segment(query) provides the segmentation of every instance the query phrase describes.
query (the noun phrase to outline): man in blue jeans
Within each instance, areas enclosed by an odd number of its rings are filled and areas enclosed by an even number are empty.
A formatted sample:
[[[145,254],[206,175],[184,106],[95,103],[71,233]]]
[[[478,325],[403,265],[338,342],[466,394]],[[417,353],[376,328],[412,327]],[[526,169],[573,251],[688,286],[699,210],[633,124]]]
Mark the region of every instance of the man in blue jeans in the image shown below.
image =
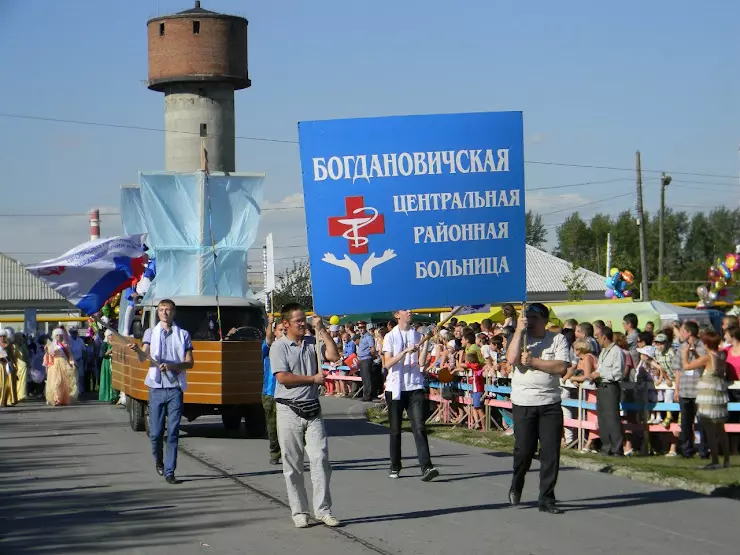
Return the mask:
[[[159,302],[157,309],[159,323],[153,328],[146,329],[141,347],[135,344],[129,344],[129,348],[137,353],[140,362],[150,360],[150,367],[144,383],[149,389],[150,438],[157,472],[160,476],[164,476],[167,483],[172,484],[180,483],[175,477],[180,423],[183,410],[183,394],[187,388],[186,371],[193,367],[193,346],[189,333],[174,323],[175,305],[173,301],[166,299]],[[163,456],[163,441],[165,416],[167,420],[167,441],[166,460]]]

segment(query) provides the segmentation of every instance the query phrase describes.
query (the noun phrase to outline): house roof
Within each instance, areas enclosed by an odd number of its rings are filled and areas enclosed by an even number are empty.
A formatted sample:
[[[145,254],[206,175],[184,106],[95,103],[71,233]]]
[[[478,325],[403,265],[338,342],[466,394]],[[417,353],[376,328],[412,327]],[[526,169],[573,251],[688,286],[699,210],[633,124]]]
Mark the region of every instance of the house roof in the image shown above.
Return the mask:
[[[63,297],[36,277],[27,271],[20,262],[0,252],[0,301],[20,301],[24,302],[45,301],[66,301]]]
[[[572,276],[571,267],[569,262],[527,244],[526,251],[526,275],[527,293],[568,292],[564,280]],[[601,292],[606,290],[605,277],[583,268],[579,268],[584,284],[585,290],[589,292]]]

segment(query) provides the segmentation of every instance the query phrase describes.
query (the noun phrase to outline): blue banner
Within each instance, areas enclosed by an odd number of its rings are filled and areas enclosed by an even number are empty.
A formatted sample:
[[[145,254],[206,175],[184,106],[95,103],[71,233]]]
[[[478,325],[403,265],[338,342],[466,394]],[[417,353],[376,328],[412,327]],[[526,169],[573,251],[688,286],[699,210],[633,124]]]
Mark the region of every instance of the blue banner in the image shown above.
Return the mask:
[[[298,123],[310,263],[315,310],[322,314],[342,314],[426,307],[444,307],[526,300],[524,175],[523,166],[523,128],[521,112],[410,116],[307,122]]]

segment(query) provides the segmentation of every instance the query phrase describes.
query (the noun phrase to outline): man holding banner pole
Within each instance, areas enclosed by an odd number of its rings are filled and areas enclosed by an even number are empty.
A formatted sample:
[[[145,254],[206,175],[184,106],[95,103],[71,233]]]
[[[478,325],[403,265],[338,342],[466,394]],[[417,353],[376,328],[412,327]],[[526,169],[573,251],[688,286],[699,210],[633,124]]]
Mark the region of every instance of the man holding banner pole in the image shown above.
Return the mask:
[[[431,461],[425,422],[426,393],[424,387],[424,378],[421,368],[425,363],[428,351],[421,335],[411,327],[411,310],[396,310],[393,314],[398,323],[384,338],[383,347],[383,366],[388,372],[385,395],[388,408],[390,427],[390,463],[389,478],[398,479],[402,468],[401,457],[402,412],[407,411],[416,445],[419,462],[422,474],[421,481],[431,481],[439,475],[439,471],[435,468]]]
[[[331,471],[329,460],[327,436],[321,412],[318,389],[326,381],[319,367],[317,352],[319,337],[325,347],[324,360],[335,363],[340,357],[335,343],[324,328],[320,316],[314,316],[313,321],[316,336],[306,336],[307,322],[305,313],[297,302],[283,305],[281,312],[281,322],[284,327],[284,335],[272,343],[269,355],[271,370],[277,382],[274,395],[277,406],[277,429],[290,508],[295,528],[304,528],[308,526],[309,505],[304,480],[304,457],[308,455],[313,489],[313,506],[315,518],[327,526],[336,527],[341,523],[331,513],[332,504],[329,486]]]
[[[540,486],[538,505],[540,511],[558,515],[563,512],[555,506],[554,492],[559,470],[559,461],[563,419],[561,407],[560,377],[566,374],[569,361],[569,350],[565,336],[546,331],[550,310],[540,302],[528,305],[518,321],[516,331],[510,341],[507,351],[507,362],[514,367],[511,396],[515,435],[514,458],[514,470],[509,496],[510,505],[517,506],[520,502],[526,474],[529,470],[539,442]]]

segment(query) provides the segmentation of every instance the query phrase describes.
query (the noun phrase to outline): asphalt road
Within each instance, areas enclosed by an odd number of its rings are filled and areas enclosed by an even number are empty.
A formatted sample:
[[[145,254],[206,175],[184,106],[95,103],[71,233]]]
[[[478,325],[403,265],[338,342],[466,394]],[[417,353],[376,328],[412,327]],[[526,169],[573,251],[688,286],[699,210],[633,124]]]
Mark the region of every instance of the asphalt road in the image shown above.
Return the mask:
[[[511,554],[621,554],[635,551],[671,555],[735,551],[737,543],[734,526],[740,506],[736,500],[706,497],[567,467],[561,470],[557,496],[566,515],[546,515],[536,511],[537,467],[529,474],[521,508],[509,508],[506,499],[511,473],[511,456],[432,439],[432,458],[442,474],[434,483],[421,483],[411,434],[404,434],[404,470],[400,480],[387,479],[388,431],[363,419],[361,402],[329,398],[322,400],[330,438],[334,513],[345,525],[336,531],[319,525],[302,531],[292,527],[281,469],[268,465],[267,441],[228,436],[217,419],[205,418],[182,426],[178,475],[184,483],[171,487],[155,474],[146,435],[130,431],[125,410],[95,403],[52,409],[37,403],[0,411],[0,551],[3,555],[56,553],[219,554],[244,553],[266,554],[291,552],[352,555],[377,553],[390,554],[506,553]]]

